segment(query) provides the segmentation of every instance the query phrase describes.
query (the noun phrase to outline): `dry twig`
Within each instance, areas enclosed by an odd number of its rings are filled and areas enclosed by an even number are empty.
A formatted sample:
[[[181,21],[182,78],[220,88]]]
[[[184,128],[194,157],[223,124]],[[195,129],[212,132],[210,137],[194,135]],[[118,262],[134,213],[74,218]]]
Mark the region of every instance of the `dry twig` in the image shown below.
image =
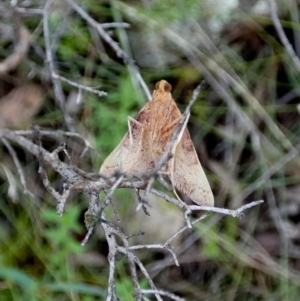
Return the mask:
[[[287,38],[287,37],[280,22],[278,15],[277,10],[276,4],[274,0],[268,0],[271,16],[278,35],[280,39],[281,42],[290,56],[292,60],[298,71],[299,73],[300,69],[300,61],[291,44]]]
[[[125,50],[121,49],[117,42],[114,41],[109,34],[105,31],[103,26],[95,20],[78,5],[71,0],[65,0],[89,25],[95,28],[103,40],[105,40],[111,47],[115,52],[117,56],[123,59],[124,63],[128,65],[131,68],[137,79],[140,83],[149,101],[151,98],[151,94],[147,86],[140,73],[139,69],[133,59],[128,56],[124,51]]]
[[[6,130],[0,130],[0,138],[8,140],[18,144],[25,149],[40,159],[40,170],[43,175],[43,181],[46,187],[51,194],[58,202],[57,213],[61,214],[63,210],[64,204],[71,190],[78,192],[82,192],[89,200],[89,213],[96,218],[89,224],[87,235],[82,244],[86,243],[96,223],[100,223],[105,232],[110,249],[109,258],[110,267],[108,293],[106,300],[116,300],[115,285],[115,262],[118,252],[126,254],[130,264],[131,274],[135,289],[135,296],[137,300],[142,300],[144,292],[140,289],[137,273],[135,266],[137,264],[147,280],[157,300],[161,300],[161,294],[154,284],[143,265],[139,260],[131,251],[141,249],[164,249],[171,254],[176,265],[180,265],[171,245],[172,240],[180,234],[188,229],[191,225],[204,219],[207,215],[203,216],[195,221],[191,222],[189,217],[187,217],[188,225],[179,230],[163,245],[158,245],[130,246],[127,235],[122,229],[106,220],[103,211],[109,203],[109,198],[117,187],[137,188],[141,189],[145,187],[145,181],[128,182],[124,181],[124,176],[121,174],[111,187],[103,203],[99,204],[98,199],[99,192],[105,188],[110,187],[103,179],[95,180],[85,179],[72,168],[60,160],[57,155],[59,151],[64,151],[65,146],[61,145],[54,151],[50,153],[41,146],[34,143],[20,135],[17,135],[14,131]],[[257,201],[241,207],[236,210],[230,210],[221,208],[200,206],[187,206],[186,214],[189,212],[202,210],[210,212],[214,212],[237,217],[245,210],[263,202]],[[61,175],[65,181],[65,192],[61,195],[50,186],[43,168],[44,163],[49,165]],[[166,200],[178,205],[181,209],[186,209],[180,201],[152,188],[148,192],[158,195]],[[119,246],[116,242],[115,236],[121,238],[124,247]],[[100,213],[102,218],[98,218]]]

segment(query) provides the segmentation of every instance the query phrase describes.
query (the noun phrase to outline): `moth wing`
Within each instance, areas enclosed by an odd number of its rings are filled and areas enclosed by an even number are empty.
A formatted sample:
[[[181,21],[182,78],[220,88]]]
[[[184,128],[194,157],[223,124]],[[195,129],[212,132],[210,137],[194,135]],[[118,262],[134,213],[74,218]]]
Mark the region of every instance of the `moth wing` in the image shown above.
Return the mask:
[[[214,199],[209,183],[202,167],[200,163],[193,144],[187,129],[185,129],[182,138],[178,144],[176,148],[174,159],[173,184],[175,188],[189,197],[192,201],[201,206],[214,206]]]
[[[139,153],[138,152],[139,145],[134,144],[130,145],[130,141],[129,132],[127,132],[121,141],[117,146],[104,161],[100,169],[100,174],[107,176],[112,176],[114,173],[119,172],[130,173],[131,168],[134,164],[135,158],[129,154]],[[132,141],[135,142],[137,141]]]
[[[129,131],[127,132],[121,141],[117,146],[105,160],[102,165],[99,172],[101,174],[109,177],[118,171],[123,173],[132,174],[136,173],[140,174],[148,171],[153,168],[153,162],[152,158],[148,152],[149,148],[148,142],[145,136],[146,132],[145,128],[146,126],[144,123],[147,116],[149,112],[149,102],[142,109],[139,113],[136,118],[137,123],[132,123],[131,129],[131,133],[132,141],[130,140],[130,136]]]

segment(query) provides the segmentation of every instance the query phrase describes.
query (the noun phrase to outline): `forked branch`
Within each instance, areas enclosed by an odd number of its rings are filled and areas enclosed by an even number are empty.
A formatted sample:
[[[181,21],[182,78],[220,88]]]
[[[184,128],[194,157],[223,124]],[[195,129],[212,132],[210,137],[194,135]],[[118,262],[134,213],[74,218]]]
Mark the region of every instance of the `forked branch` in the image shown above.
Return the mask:
[[[110,197],[118,187],[144,189],[148,182],[139,180],[131,182],[128,182],[124,176],[119,174],[116,178],[111,180],[112,186],[108,185],[108,181],[101,178],[95,180],[90,178],[86,178],[79,172],[71,166],[65,163],[58,158],[58,152],[63,151],[63,145],[59,145],[57,149],[50,153],[40,145],[35,143],[24,137],[16,132],[8,130],[0,130],[0,137],[7,146],[8,142],[17,144],[41,160],[40,165],[40,171],[46,188],[57,201],[57,213],[62,214],[66,200],[72,190],[78,193],[83,193],[89,200],[89,214],[95,218],[89,220],[87,236],[83,242],[85,244],[97,224],[101,224],[104,231],[105,231],[110,250],[109,257],[110,268],[108,292],[107,300],[116,300],[114,277],[115,269],[115,260],[119,254],[125,254],[130,262],[132,278],[134,282],[136,300],[142,300],[144,294],[153,293],[157,300],[162,300],[161,296],[167,295],[174,300],[181,300],[169,293],[158,290],[155,286],[150,276],[142,263],[133,252],[142,249],[163,249],[170,253],[174,261],[174,265],[179,265],[179,261],[171,245],[172,241],[179,235],[196,223],[207,217],[207,214],[195,220],[190,221],[190,213],[201,210],[207,212],[240,217],[245,210],[261,204],[264,201],[257,201],[243,206],[235,210],[231,210],[222,208],[192,205],[185,207],[179,200],[153,188],[149,188],[149,193],[156,195],[184,210],[187,208],[185,215],[187,225],[178,230],[163,244],[135,245],[130,245],[127,234],[119,227],[106,220],[104,213],[104,209],[110,204]],[[62,195],[55,191],[51,186],[48,180],[43,164],[46,164],[58,172],[65,179],[64,190]],[[152,290],[143,290],[139,287],[136,266],[137,265],[149,284]],[[101,190],[110,188],[102,204],[98,202],[98,196]],[[116,242],[116,235],[123,241],[123,246],[119,246]],[[19,163],[16,167],[20,170]]]

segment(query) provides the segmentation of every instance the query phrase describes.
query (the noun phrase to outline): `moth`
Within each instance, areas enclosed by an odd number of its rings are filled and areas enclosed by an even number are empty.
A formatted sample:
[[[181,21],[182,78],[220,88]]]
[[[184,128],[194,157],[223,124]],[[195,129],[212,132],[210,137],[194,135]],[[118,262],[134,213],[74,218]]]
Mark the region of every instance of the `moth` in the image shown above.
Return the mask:
[[[155,167],[155,165],[164,152],[182,116],[182,115],[171,95],[171,86],[166,80],[162,80],[156,83],[152,98],[140,111],[135,119],[128,117],[128,125],[129,129],[119,144],[105,160],[100,169],[100,174],[109,177],[115,174],[117,171],[129,174],[141,174],[151,172]],[[171,151],[172,156],[168,163],[163,170],[168,175],[176,195],[175,189],[181,192],[187,196],[194,202],[199,205],[206,206],[214,206],[214,198],[210,186],[203,169],[200,163],[188,130],[185,125],[181,132]]]

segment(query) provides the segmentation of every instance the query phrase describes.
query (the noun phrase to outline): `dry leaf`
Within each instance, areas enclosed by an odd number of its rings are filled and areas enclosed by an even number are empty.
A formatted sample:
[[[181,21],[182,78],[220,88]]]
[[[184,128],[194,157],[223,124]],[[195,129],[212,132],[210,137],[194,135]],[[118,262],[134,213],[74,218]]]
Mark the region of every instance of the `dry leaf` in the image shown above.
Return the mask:
[[[171,85],[163,79],[156,84],[153,94],[153,99],[146,104],[137,115],[136,119],[129,118],[131,124],[127,133],[120,143],[106,159],[100,169],[100,174],[110,177],[118,171],[130,174],[138,174],[151,172],[155,167],[155,163],[163,154],[182,115],[171,95]],[[163,171],[168,173],[173,186],[181,192],[188,196],[194,202],[200,205],[214,206],[214,198],[210,186],[198,158],[188,131],[185,127],[180,140],[175,142],[172,153],[173,157]]]
[[[36,115],[40,108],[42,104],[43,99],[41,90],[38,86],[34,85],[26,85],[19,87],[15,88],[8,94],[0,99],[0,128],[13,127],[26,123],[30,122],[32,117]]]

